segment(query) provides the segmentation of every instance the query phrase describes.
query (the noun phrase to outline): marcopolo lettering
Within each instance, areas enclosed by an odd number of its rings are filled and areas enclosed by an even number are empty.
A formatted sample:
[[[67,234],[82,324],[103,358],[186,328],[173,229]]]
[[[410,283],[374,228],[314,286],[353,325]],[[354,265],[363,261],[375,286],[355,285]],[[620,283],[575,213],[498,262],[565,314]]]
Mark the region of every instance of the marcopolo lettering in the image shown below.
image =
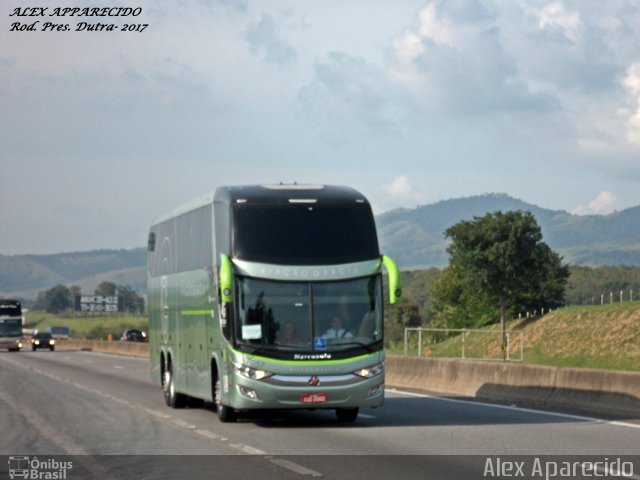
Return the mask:
[[[328,353],[316,354],[300,354],[296,353],[294,356],[295,361],[296,360],[330,360],[332,357],[332,355]]]

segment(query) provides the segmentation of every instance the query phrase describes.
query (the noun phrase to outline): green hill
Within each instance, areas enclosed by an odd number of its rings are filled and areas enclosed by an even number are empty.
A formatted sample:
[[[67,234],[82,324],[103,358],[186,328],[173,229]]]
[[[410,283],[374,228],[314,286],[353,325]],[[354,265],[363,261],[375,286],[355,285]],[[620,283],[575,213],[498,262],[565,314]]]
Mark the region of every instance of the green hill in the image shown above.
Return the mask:
[[[591,306],[577,306],[560,309],[535,319],[516,320],[509,323],[508,329],[523,333],[524,343],[524,362],[530,364],[636,371],[640,371],[640,302],[627,302],[609,305]],[[486,334],[466,334],[465,341],[466,358],[476,358],[497,360],[501,358],[499,326],[492,326],[485,329]],[[422,352],[423,356],[438,357],[460,357],[462,343],[460,334],[434,343],[432,337],[424,332]],[[512,335],[510,358],[518,358],[520,354],[520,335],[516,333]],[[411,338],[411,354],[417,353],[416,335]]]
[[[102,250],[44,255],[20,255],[12,256],[0,255],[0,296],[12,296],[34,299],[39,291],[50,288],[57,284],[78,285],[83,287],[83,291],[92,291],[100,281],[107,280],[129,285],[137,289],[146,289],[146,276],[144,272],[146,264],[146,250],[142,248],[130,250]]]

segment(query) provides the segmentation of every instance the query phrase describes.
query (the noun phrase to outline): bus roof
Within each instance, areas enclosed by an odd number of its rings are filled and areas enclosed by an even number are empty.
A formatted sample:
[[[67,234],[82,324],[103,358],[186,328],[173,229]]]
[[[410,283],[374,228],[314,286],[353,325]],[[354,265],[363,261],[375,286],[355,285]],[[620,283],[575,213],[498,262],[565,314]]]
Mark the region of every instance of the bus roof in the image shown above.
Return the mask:
[[[343,204],[356,202],[362,204],[368,204],[366,198],[358,191],[350,187],[313,184],[266,184],[262,185],[228,186],[220,186],[215,190],[193,199],[171,211],[154,219],[151,225],[156,225],[175,217],[215,202],[227,205],[238,203],[261,203],[276,204],[299,203]]]

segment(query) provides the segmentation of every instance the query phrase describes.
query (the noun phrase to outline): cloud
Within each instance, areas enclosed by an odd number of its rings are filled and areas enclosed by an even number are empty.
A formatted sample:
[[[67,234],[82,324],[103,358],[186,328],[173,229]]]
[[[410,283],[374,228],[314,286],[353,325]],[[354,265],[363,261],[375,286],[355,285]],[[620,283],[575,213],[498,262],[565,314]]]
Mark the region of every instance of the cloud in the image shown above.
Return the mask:
[[[263,14],[259,22],[251,24],[245,36],[246,41],[248,42],[252,53],[262,52],[266,61],[270,63],[279,64],[288,64],[297,61],[297,53],[295,49],[285,41],[279,33],[277,24],[271,16]]]
[[[505,19],[477,0],[463,0],[458,2],[431,1],[418,12],[412,26],[408,27],[392,40],[390,52],[392,74],[403,86],[408,87],[430,113],[445,112],[461,117],[503,112],[547,111],[556,108],[554,100],[548,93],[532,89],[520,73],[521,52],[513,52],[508,49],[507,32],[503,26]]]
[[[418,15],[418,34],[423,38],[432,40],[436,44],[452,46],[452,33],[450,23],[439,17],[435,4],[432,3],[421,9]]]
[[[393,200],[412,201],[419,203],[424,202],[426,198],[426,196],[421,190],[414,187],[406,175],[401,175],[394,178],[390,183],[383,186],[383,189],[387,195],[391,197]]]
[[[539,27],[544,30],[558,31],[567,39],[574,43],[580,43],[582,40],[582,24],[580,14],[575,11],[567,11],[562,3],[556,2],[546,6],[537,12],[539,19]]]
[[[402,107],[396,101],[383,73],[379,68],[360,57],[334,51],[315,62],[313,79],[299,90],[297,98],[299,113],[317,129],[319,134],[328,142],[335,145],[345,145],[362,136],[386,137],[397,134],[397,118]]]
[[[622,109],[621,114],[627,117],[626,121],[627,131],[627,140],[633,144],[640,145],[640,61],[630,66],[624,79],[623,83],[628,93],[631,105],[629,109]]]
[[[606,191],[602,191],[592,200],[586,205],[579,206],[572,210],[571,214],[578,215],[590,215],[594,214],[599,215],[607,214],[613,212],[618,202],[617,196],[610,192]]]

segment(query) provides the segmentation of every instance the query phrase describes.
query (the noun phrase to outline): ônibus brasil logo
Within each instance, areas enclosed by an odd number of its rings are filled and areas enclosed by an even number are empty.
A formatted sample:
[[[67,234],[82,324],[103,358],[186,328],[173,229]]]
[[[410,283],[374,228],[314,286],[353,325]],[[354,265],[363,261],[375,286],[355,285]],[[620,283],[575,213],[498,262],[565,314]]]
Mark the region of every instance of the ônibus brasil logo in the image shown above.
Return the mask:
[[[63,480],[67,479],[67,471],[73,468],[72,461],[61,461],[50,458],[43,460],[36,457],[31,458],[27,456],[10,456],[8,461],[9,465],[9,475],[10,479],[19,478],[37,480]]]

